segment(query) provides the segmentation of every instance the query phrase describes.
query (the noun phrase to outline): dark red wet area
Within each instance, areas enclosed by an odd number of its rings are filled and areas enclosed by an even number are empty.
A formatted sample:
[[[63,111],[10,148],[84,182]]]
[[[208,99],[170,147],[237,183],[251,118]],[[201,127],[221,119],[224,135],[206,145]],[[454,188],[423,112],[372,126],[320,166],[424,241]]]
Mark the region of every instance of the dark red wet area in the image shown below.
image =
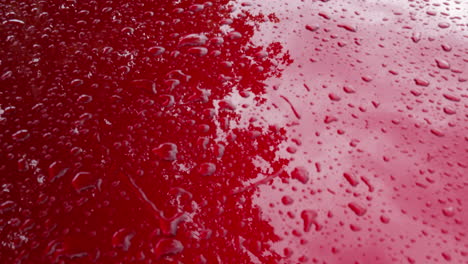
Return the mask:
[[[0,263],[434,263],[468,263],[467,214],[468,119],[466,99],[468,95],[467,4],[462,1],[359,1],[217,1],[0,1]]]

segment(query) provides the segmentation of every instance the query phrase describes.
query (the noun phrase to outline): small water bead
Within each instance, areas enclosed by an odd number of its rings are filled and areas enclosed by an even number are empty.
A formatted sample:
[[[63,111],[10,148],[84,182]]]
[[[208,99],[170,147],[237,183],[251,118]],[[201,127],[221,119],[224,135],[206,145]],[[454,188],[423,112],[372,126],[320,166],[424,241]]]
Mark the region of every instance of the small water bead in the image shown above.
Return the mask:
[[[383,215],[381,216],[380,217],[380,221],[385,224],[388,224],[390,222],[390,218],[388,216],[384,215]]]
[[[289,205],[293,204],[294,200],[293,198],[288,195],[286,195],[281,198],[281,202],[285,205]]]
[[[439,24],[438,22],[438,27],[442,29],[445,29],[450,27],[450,23],[446,22],[440,22]]]
[[[84,81],[81,79],[75,79],[71,81],[70,84],[72,87],[76,87],[80,86],[84,84]]]
[[[449,217],[453,217],[455,215],[455,211],[454,207],[450,206],[449,207],[443,208],[443,210],[442,211],[444,216]]]
[[[320,26],[315,24],[313,25],[306,25],[305,28],[307,30],[313,32],[317,31],[320,27]]]
[[[425,87],[429,86],[430,82],[429,84],[429,81],[419,78],[414,78],[414,81],[416,85]]]

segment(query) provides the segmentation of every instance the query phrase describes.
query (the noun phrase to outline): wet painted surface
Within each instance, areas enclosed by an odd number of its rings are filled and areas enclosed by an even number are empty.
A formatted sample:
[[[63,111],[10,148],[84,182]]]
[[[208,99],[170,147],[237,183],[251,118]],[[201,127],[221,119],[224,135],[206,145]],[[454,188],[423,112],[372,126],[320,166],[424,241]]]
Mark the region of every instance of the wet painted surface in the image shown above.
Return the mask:
[[[0,43],[0,260],[11,263],[460,263],[468,263],[467,214],[466,208],[468,161],[468,68],[468,3],[464,1],[196,1],[5,1],[1,2]]]

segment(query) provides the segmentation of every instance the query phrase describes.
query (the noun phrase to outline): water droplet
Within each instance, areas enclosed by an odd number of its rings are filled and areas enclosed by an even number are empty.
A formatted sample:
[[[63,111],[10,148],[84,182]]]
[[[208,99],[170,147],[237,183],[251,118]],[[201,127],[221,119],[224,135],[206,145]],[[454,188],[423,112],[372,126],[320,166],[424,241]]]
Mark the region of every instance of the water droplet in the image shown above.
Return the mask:
[[[349,94],[355,93],[355,90],[352,88],[348,86],[344,86],[343,88],[344,92],[348,93]]]
[[[49,176],[48,179],[49,181],[53,181],[65,175],[68,170],[68,168],[64,168],[63,164],[59,161],[56,161],[51,164],[50,165],[48,169]]]
[[[341,99],[341,97],[333,93],[330,93],[328,96],[330,100],[335,101],[340,101]]]
[[[18,141],[23,141],[29,138],[30,136],[30,134],[28,130],[24,129],[20,130],[18,130],[18,131],[12,134],[12,139]]]
[[[242,36],[242,34],[236,31],[232,31],[234,32],[230,32],[227,37],[229,38],[227,39],[233,40],[240,39]]]
[[[450,23],[446,22],[440,22],[439,24],[438,22],[438,27],[444,29],[450,27]]]
[[[438,137],[443,137],[445,136],[444,133],[436,129],[431,129],[430,132],[434,135]]]
[[[413,34],[411,38],[414,43],[418,43],[421,39],[421,34],[420,32],[417,32],[413,33]]]
[[[354,187],[358,185],[359,183],[358,179],[353,174],[347,173],[343,173],[343,176],[349,183],[351,185]]]
[[[167,218],[163,216],[160,218],[160,227],[163,234],[167,236],[175,236],[177,233],[178,225],[182,222],[186,220],[187,220],[187,215],[184,213],[180,213],[182,214],[177,214],[172,217],[168,218]]]
[[[178,240],[169,238],[164,238],[160,240],[159,240],[155,247],[155,250],[156,258],[159,259],[165,256],[177,254],[183,251],[184,247],[182,243]]]
[[[390,218],[388,216],[384,215],[383,215],[381,216],[380,217],[380,221],[385,224],[389,223],[390,222]]]
[[[305,184],[308,182],[309,178],[309,173],[306,168],[302,167],[296,167],[292,172],[291,174],[292,178],[293,178],[299,181],[304,184]]]
[[[430,83],[426,80],[418,78],[415,78],[414,80],[415,84],[419,86],[423,86],[425,87],[429,86]]]
[[[363,216],[367,211],[366,208],[359,204],[355,202],[352,202],[348,204],[348,206],[355,214],[359,216]]]
[[[455,215],[455,211],[454,207],[450,206],[449,207],[443,208],[442,213],[443,211],[444,216],[449,217],[453,217]]]
[[[443,109],[444,113],[448,114],[449,115],[457,114],[456,113],[456,111],[448,107],[444,107]]]
[[[286,195],[281,198],[281,202],[285,205],[289,205],[293,204],[294,201],[293,198],[287,195]]]
[[[324,120],[324,123],[329,124],[333,122],[339,121],[338,120],[337,118],[333,116],[329,116],[327,115]]]
[[[303,226],[304,232],[309,232],[313,223],[314,224],[316,225],[316,230],[320,229],[319,228],[319,225],[317,224],[316,219],[317,215],[318,215],[316,211],[312,210],[303,210],[301,213],[301,217],[303,221]]]
[[[195,12],[199,12],[203,10],[205,6],[201,4],[194,4],[190,6],[189,9],[190,11]]]
[[[178,146],[173,143],[163,143],[156,148],[152,149],[152,152],[158,156],[161,159],[165,161],[172,161],[176,160],[178,151],[177,147]]]
[[[90,172],[78,172],[72,180],[72,184],[76,191],[80,192],[87,189],[91,188],[96,187],[97,181]]]
[[[9,211],[16,207],[16,203],[12,201],[6,201],[0,204],[0,213],[4,213]]]
[[[320,28],[319,25],[307,25],[306,24],[305,29],[312,32],[316,31]]]
[[[358,232],[362,230],[363,229],[359,226],[355,224],[350,224],[350,229],[354,232]]]
[[[131,240],[135,235],[135,233],[131,232],[126,228],[122,228],[114,233],[112,239],[112,243],[113,247],[117,247],[121,248],[125,251],[129,251],[128,250],[131,244]]]
[[[452,259],[451,255],[450,254],[446,252],[442,252],[441,255],[446,261],[451,261]]]
[[[207,37],[201,34],[190,34],[185,36],[180,39],[178,45],[179,47],[190,46],[200,46],[205,45],[208,39],[207,38]]]
[[[71,81],[70,84],[71,86],[76,87],[80,86],[84,84],[84,81],[81,79],[75,79]]]
[[[447,44],[442,44],[441,46],[444,51],[448,52],[452,50],[452,49],[451,45]]]
[[[216,171],[216,165],[213,163],[209,162],[205,162],[205,163],[200,164],[198,169],[198,173],[202,176],[209,176],[213,175]]]
[[[160,46],[152,46],[154,47],[150,47],[148,50],[149,53],[154,56],[158,56],[164,53],[165,52],[165,48]]]
[[[450,67],[450,65],[448,61],[441,59],[435,59],[436,63],[438,68],[443,69],[449,69]]]
[[[444,98],[446,98],[448,100],[455,102],[460,102],[461,99],[458,97],[453,95],[447,94],[443,94]]]
[[[77,98],[77,102],[83,104],[85,104],[91,102],[93,99],[93,97],[89,95],[84,94],[82,95]]]
[[[357,30],[358,29],[354,26],[347,24],[338,24],[337,26],[351,32],[356,32]]]
[[[199,57],[205,56],[208,52],[208,49],[204,47],[193,47],[189,49],[188,48],[188,53]]]

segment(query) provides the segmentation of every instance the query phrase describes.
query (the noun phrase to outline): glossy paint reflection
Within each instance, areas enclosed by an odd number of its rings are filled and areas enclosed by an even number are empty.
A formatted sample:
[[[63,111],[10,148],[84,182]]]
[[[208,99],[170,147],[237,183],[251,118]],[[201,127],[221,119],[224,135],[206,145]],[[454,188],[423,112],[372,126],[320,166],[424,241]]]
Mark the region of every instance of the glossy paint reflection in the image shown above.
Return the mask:
[[[468,152],[466,100],[467,85],[466,62],[466,3],[426,1],[269,1],[147,1],[125,1],[3,2],[0,59],[0,108],[1,142],[0,259],[21,263],[416,263],[467,262],[465,195]]]

